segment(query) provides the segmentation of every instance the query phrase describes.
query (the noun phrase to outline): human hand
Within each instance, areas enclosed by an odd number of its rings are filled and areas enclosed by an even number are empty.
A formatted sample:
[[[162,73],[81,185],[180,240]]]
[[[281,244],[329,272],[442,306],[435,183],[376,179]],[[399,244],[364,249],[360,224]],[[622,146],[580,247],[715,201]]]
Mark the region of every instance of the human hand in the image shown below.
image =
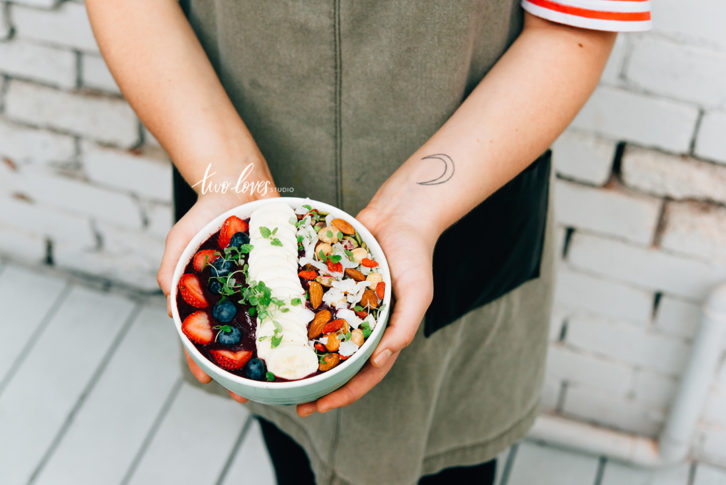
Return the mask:
[[[376,205],[371,204],[355,217],[368,228],[384,250],[391,274],[393,295],[396,300],[386,329],[378,346],[365,366],[341,388],[313,402],[297,405],[297,413],[304,417],[316,412],[324,412],[351,404],[362,397],[387,375],[402,350],[412,342],[433,296],[432,260],[434,247],[438,234],[436,229],[422,227],[421,219],[406,216],[406,210],[381,211]]]
[[[184,249],[188,243],[207,223],[220,214],[236,206],[249,201],[265,197],[280,196],[275,190],[268,190],[264,197],[257,193],[253,195],[232,193],[224,194],[209,194],[199,196],[198,200],[192,207],[170,230],[166,238],[165,249],[157,276],[158,283],[167,299],[167,310],[170,317],[172,316],[171,309],[171,283],[175,267]],[[193,376],[202,383],[209,383],[211,379],[191,358],[185,349],[186,362]],[[239,396],[233,395],[232,397],[238,400]],[[273,188],[275,184],[270,184]]]

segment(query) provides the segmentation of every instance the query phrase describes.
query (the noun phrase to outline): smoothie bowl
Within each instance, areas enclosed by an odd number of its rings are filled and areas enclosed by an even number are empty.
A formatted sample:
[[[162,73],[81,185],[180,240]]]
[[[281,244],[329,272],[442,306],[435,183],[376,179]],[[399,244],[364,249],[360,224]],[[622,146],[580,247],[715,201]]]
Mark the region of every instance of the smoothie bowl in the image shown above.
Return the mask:
[[[177,331],[187,352],[204,371],[228,390],[254,401],[267,404],[294,404],[312,401],[342,386],[361,369],[380,340],[388,319],[391,295],[390,273],[383,251],[367,229],[346,212],[324,203],[302,198],[283,197],[256,201],[238,206],[212,220],[189,242],[176,266],[172,282],[172,314]]]

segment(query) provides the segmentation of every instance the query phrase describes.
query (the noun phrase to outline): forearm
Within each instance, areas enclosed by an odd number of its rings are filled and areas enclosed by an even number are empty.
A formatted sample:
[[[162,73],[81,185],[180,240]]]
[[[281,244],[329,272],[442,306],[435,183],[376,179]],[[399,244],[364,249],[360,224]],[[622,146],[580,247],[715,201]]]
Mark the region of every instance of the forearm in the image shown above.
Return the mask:
[[[193,184],[202,179],[209,163],[216,174],[213,181],[235,181],[248,163],[254,163],[254,174],[249,180],[271,178],[264,160],[251,135],[229,99],[189,23],[175,0],[86,0],[86,6],[93,30],[104,58],[123,93],[144,124],[163,146],[187,182]],[[199,192],[201,185],[194,187]]]
[[[523,32],[448,121],[418,150],[401,166],[376,194],[371,205],[382,211],[401,211],[414,220],[429,220],[432,235],[436,236],[514,177],[541,154],[569,124],[595,88],[614,42],[616,34],[578,29],[558,25],[527,15]],[[434,154],[446,154],[453,162],[453,170],[436,182],[421,184],[442,174],[443,166],[439,160],[423,158]]]

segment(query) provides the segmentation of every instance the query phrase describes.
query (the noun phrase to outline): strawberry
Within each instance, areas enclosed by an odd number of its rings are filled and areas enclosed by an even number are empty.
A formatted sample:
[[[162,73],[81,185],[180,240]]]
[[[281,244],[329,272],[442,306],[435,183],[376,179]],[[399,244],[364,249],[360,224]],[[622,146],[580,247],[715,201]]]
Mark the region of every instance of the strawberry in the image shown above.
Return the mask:
[[[376,285],[376,286],[375,290],[376,294],[380,300],[383,300],[385,293],[385,282],[381,281]]]
[[[221,256],[221,254],[215,250],[207,249],[205,250],[201,250],[196,253],[193,259],[193,267],[196,272],[200,272],[208,265]]]
[[[319,274],[315,271],[311,270],[303,270],[298,273],[298,276],[302,278],[310,280],[315,279],[318,275]]]
[[[211,321],[208,315],[205,311],[196,311],[185,318],[181,327],[184,334],[193,342],[204,345],[211,343],[214,338],[214,330],[213,332]]]
[[[203,293],[201,283],[197,275],[191,273],[183,274],[180,279],[178,287],[182,297],[188,304],[196,308],[207,308],[209,304]]]
[[[342,328],[345,323],[346,323],[344,319],[336,319],[329,322],[323,326],[322,331],[323,334],[327,334],[333,332],[335,332]]]
[[[233,235],[239,232],[247,232],[249,228],[247,222],[235,216],[231,216],[225,220],[219,233],[218,240],[219,246],[223,249],[227,247]]]
[[[375,261],[368,258],[364,258],[361,260],[361,264],[366,267],[372,268],[378,266],[378,262]]]
[[[240,350],[236,352],[230,350],[214,349],[209,351],[215,362],[221,367],[228,370],[236,370],[242,368],[249,361],[252,356],[252,350]]]

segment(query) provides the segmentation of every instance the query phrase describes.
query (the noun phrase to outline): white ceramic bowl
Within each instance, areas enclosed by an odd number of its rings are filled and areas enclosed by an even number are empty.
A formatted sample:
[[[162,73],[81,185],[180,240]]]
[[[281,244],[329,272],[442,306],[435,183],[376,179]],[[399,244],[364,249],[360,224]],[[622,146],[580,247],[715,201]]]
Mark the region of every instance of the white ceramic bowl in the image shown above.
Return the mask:
[[[188,244],[177,263],[173,276],[171,296],[173,320],[177,331],[187,352],[202,370],[227,389],[250,400],[266,404],[287,405],[313,401],[339,388],[355,375],[369,358],[380,340],[388,320],[392,288],[388,264],[382,249],[369,231],[357,220],[347,213],[331,205],[305,198],[289,197],[281,197],[250,202],[236,207],[218,216],[207,224]],[[198,249],[209,237],[220,229],[225,219],[233,215],[243,219],[248,218],[254,209],[264,204],[280,200],[286,202],[294,209],[306,204],[345,220],[352,224],[367,245],[373,259],[379,263],[379,270],[385,283],[384,307],[379,314],[378,321],[372,332],[363,345],[353,355],[331,370],[311,377],[289,382],[265,382],[248,379],[226,371],[206,358],[182,332],[180,315],[176,304],[179,279],[183,274],[187,265]]]

